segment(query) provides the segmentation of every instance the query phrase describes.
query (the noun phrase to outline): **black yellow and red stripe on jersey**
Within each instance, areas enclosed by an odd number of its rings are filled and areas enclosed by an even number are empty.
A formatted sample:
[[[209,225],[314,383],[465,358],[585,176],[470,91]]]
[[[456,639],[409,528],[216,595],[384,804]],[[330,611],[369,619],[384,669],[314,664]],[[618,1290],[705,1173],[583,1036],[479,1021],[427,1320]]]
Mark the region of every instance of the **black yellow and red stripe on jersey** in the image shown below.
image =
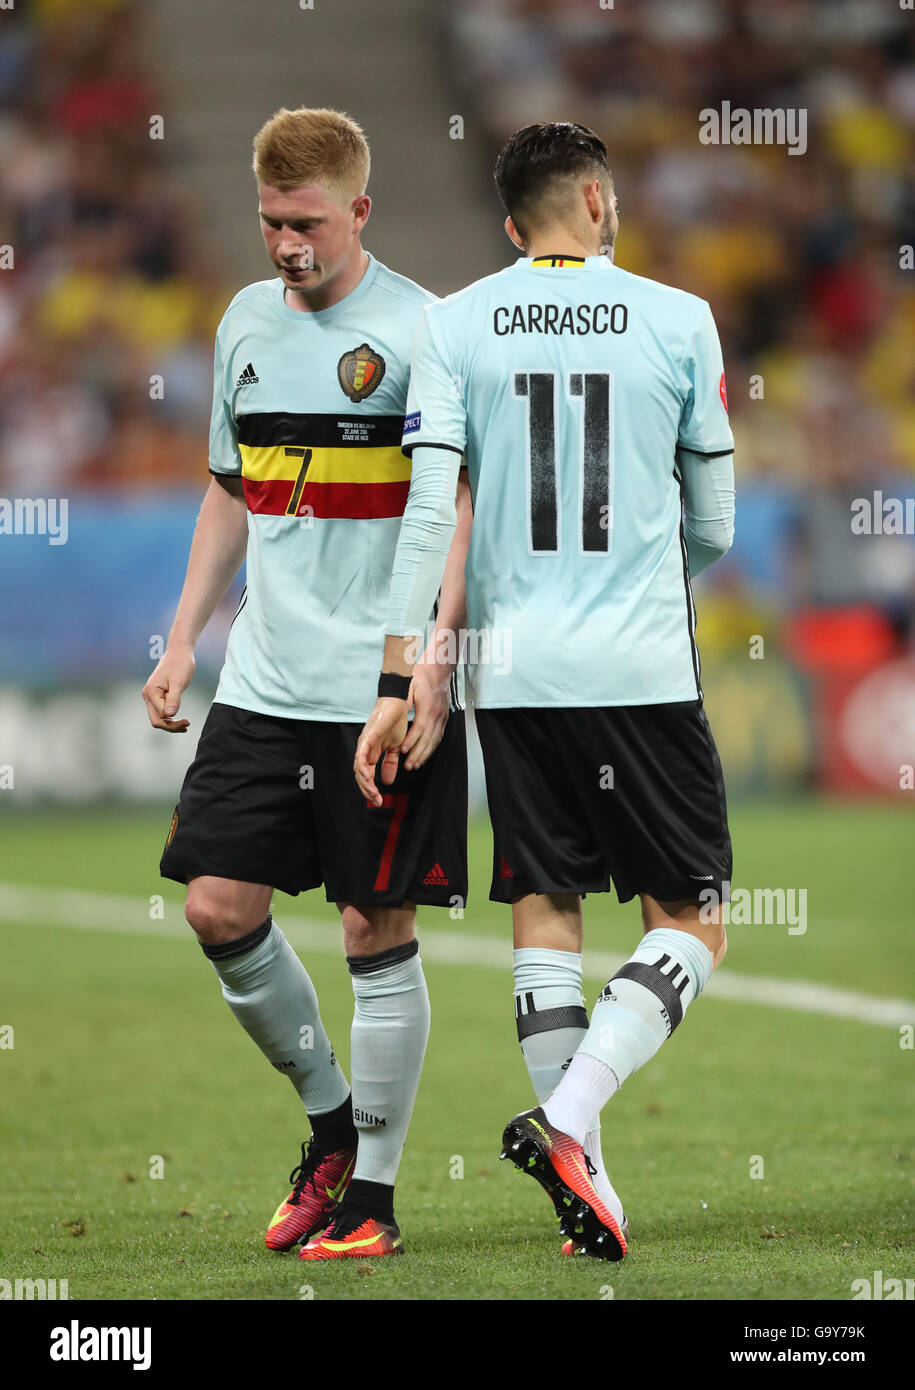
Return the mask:
[[[237,419],[237,434],[245,496],[249,512],[256,514],[365,519],[402,516],[410,483],[410,461],[401,451],[403,416],[395,415],[304,414],[272,412],[241,415]]]
[[[531,262],[532,268],[542,268],[546,267],[557,268],[570,268],[579,269],[585,265],[585,258],[558,254],[556,255],[547,255],[535,258]]]

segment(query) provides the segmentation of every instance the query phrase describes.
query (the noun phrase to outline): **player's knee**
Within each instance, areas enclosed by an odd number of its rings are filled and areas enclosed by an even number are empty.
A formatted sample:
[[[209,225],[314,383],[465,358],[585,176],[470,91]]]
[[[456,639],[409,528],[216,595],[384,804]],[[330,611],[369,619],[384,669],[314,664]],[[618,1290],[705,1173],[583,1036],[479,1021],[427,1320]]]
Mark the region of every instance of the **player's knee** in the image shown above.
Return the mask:
[[[363,956],[375,954],[384,947],[378,944],[383,934],[379,929],[379,922],[370,920],[359,908],[348,904],[342,911],[342,921],[345,952],[349,956]]]
[[[241,915],[204,888],[198,888],[193,883],[189,886],[185,907],[185,917],[201,943],[212,945],[234,940],[253,928]]]
[[[342,919],[344,948],[347,956],[370,956],[407,942],[413,937],[414,923],[412,911],[397,908],[375,909],[365,912],[351,904],[338,904]]]

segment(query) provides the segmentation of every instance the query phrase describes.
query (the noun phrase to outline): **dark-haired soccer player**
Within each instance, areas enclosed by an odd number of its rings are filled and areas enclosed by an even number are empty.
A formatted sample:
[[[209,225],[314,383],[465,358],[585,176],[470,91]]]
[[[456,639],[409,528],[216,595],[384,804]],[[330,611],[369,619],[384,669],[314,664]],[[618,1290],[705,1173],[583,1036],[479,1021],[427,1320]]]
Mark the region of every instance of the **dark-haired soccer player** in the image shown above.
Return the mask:
[[[162,875],[188,883],[186,912],[235,1016],[275,1067],[290,1078],[310,1119],[311,1139],[290,1179],[294,1186],[268,1226],[266,1244],[277,1251],[308,1241],[300,1255],[311,1260],[403,1253],[393,1205],[394,1182],[419,1081],[429,1027],[429,1001],[414,931],[416,902],[449,905],[466,896],[466,751],[455,673],[448,644],[435,643],[412,679],[415,720],[401,748],[405,760],[377,808],[366,806],[349,775],[359,730],[373,702],[393,560],[411,471],[400,450],[412,335],[429,293],[375,261],[360,245],[369,210],[369,148],[357,123],[330,109],[280,110],[256,135],[254,157],[262,233],[278,277],[247,286],[232,301],[217,332],[210,452],[211,479],[193,541],[184,588],[166,652],[143,692],[154,727],[183,733],[189,721],[177,718],[181,695],[193,676],[195,642],[245,557],[247,585],[232,628],[219,688],[184,783],[161,864]],[[355,998],[351,1092],[323,1026],[312,981],[269,912],[275,887],[293,895],[321,884],[339,909]],[[437,624],[449,633],[461,620],[468,512],[462,492],[462,520],[441,597]]]
[[[729,548],[733,531],[733,453],[719,343],[709,305],[695,296],[628,273],[611,262],[618,217],[606,147],[591,130],[571,123],[526,126],[509,140],[495,167],[508,235],[524,255],[513,266],[425,309],[414,347],[404,449],[414,460],[411,487],[394,569],[383,671],[406,676],[411,669],[405,635],[420,624],[438,582],[452,532],[450,498],[465,453],[475,509],[465,578],[470,631],[510,631],[512,667],[479,664],[470,670],[494,833],[493,900],[512,902],[517,1032],[541,1107],[515,1116],[502,1137],[507,1155],[549,1191],[567,1237],[564,1250],[620,1260],[626,1253],[627,1222],[601,1162],[597,1118],[610,1097],[669,1037],[725,952],[725,935],[716,914],[699,909],[702,889],[721,894],[732,869],[722,772],[703,708],[690,578]],[[582,895],[611,889],[624,901],[640,896],[644,935],[630,958],[601,993],[588,1024],[581,991]],[[355,768],[364,796],[378,804],[372,770],[381,751],[397,747],[406,727],[406,705],[380,699],[358,745]]]

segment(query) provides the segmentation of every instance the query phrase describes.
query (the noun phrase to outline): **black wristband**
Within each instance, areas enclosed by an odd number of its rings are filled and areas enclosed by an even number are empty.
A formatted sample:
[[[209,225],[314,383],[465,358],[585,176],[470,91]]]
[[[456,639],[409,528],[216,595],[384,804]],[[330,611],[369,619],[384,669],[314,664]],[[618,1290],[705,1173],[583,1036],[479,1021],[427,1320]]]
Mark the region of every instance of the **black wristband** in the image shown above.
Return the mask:
[[[406,700],[409,695],[412,677],[399,675],[395,673],[383,672],[379,677],[377,692],[379,698],[391,697]]]

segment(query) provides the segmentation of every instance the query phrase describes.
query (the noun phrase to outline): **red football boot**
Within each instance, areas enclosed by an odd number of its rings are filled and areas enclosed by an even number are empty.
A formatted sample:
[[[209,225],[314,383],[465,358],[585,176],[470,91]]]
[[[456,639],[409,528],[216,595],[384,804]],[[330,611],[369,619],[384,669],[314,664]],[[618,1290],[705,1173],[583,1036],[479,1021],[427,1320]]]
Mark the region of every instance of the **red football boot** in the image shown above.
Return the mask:
[[[267,1228],[265,1243],[271,1250],[286,1251],[324,1228],[336,1210],[354,1170],[356,1155],[355,1146],[328,1152],[317,1150],[313,1137],[306,1146],[303,1142],[301,1163],[290,1173],[291,1193],[278,1208]]]
[[[628,1246],[624,1232],[593,1186],[582,1145],[549,1124],[542,1108],[538,1107],[513,1117],[504,1131],[502,1158],[509,1158],[517,1168],[535,1178],[547,1192],[560,1219],[560,1232],[593,1256],[616,1262],[624,1258]]]
[[[358,1209],[342,1206],[336,1213],[327,1229],[303,1246],[298,1257],[303,1260],[321,1260],[351,1258],[372,1258],[390,1255],[401,1255],[405,1253],[398,1226],[395,1221],[383,1221]]]

